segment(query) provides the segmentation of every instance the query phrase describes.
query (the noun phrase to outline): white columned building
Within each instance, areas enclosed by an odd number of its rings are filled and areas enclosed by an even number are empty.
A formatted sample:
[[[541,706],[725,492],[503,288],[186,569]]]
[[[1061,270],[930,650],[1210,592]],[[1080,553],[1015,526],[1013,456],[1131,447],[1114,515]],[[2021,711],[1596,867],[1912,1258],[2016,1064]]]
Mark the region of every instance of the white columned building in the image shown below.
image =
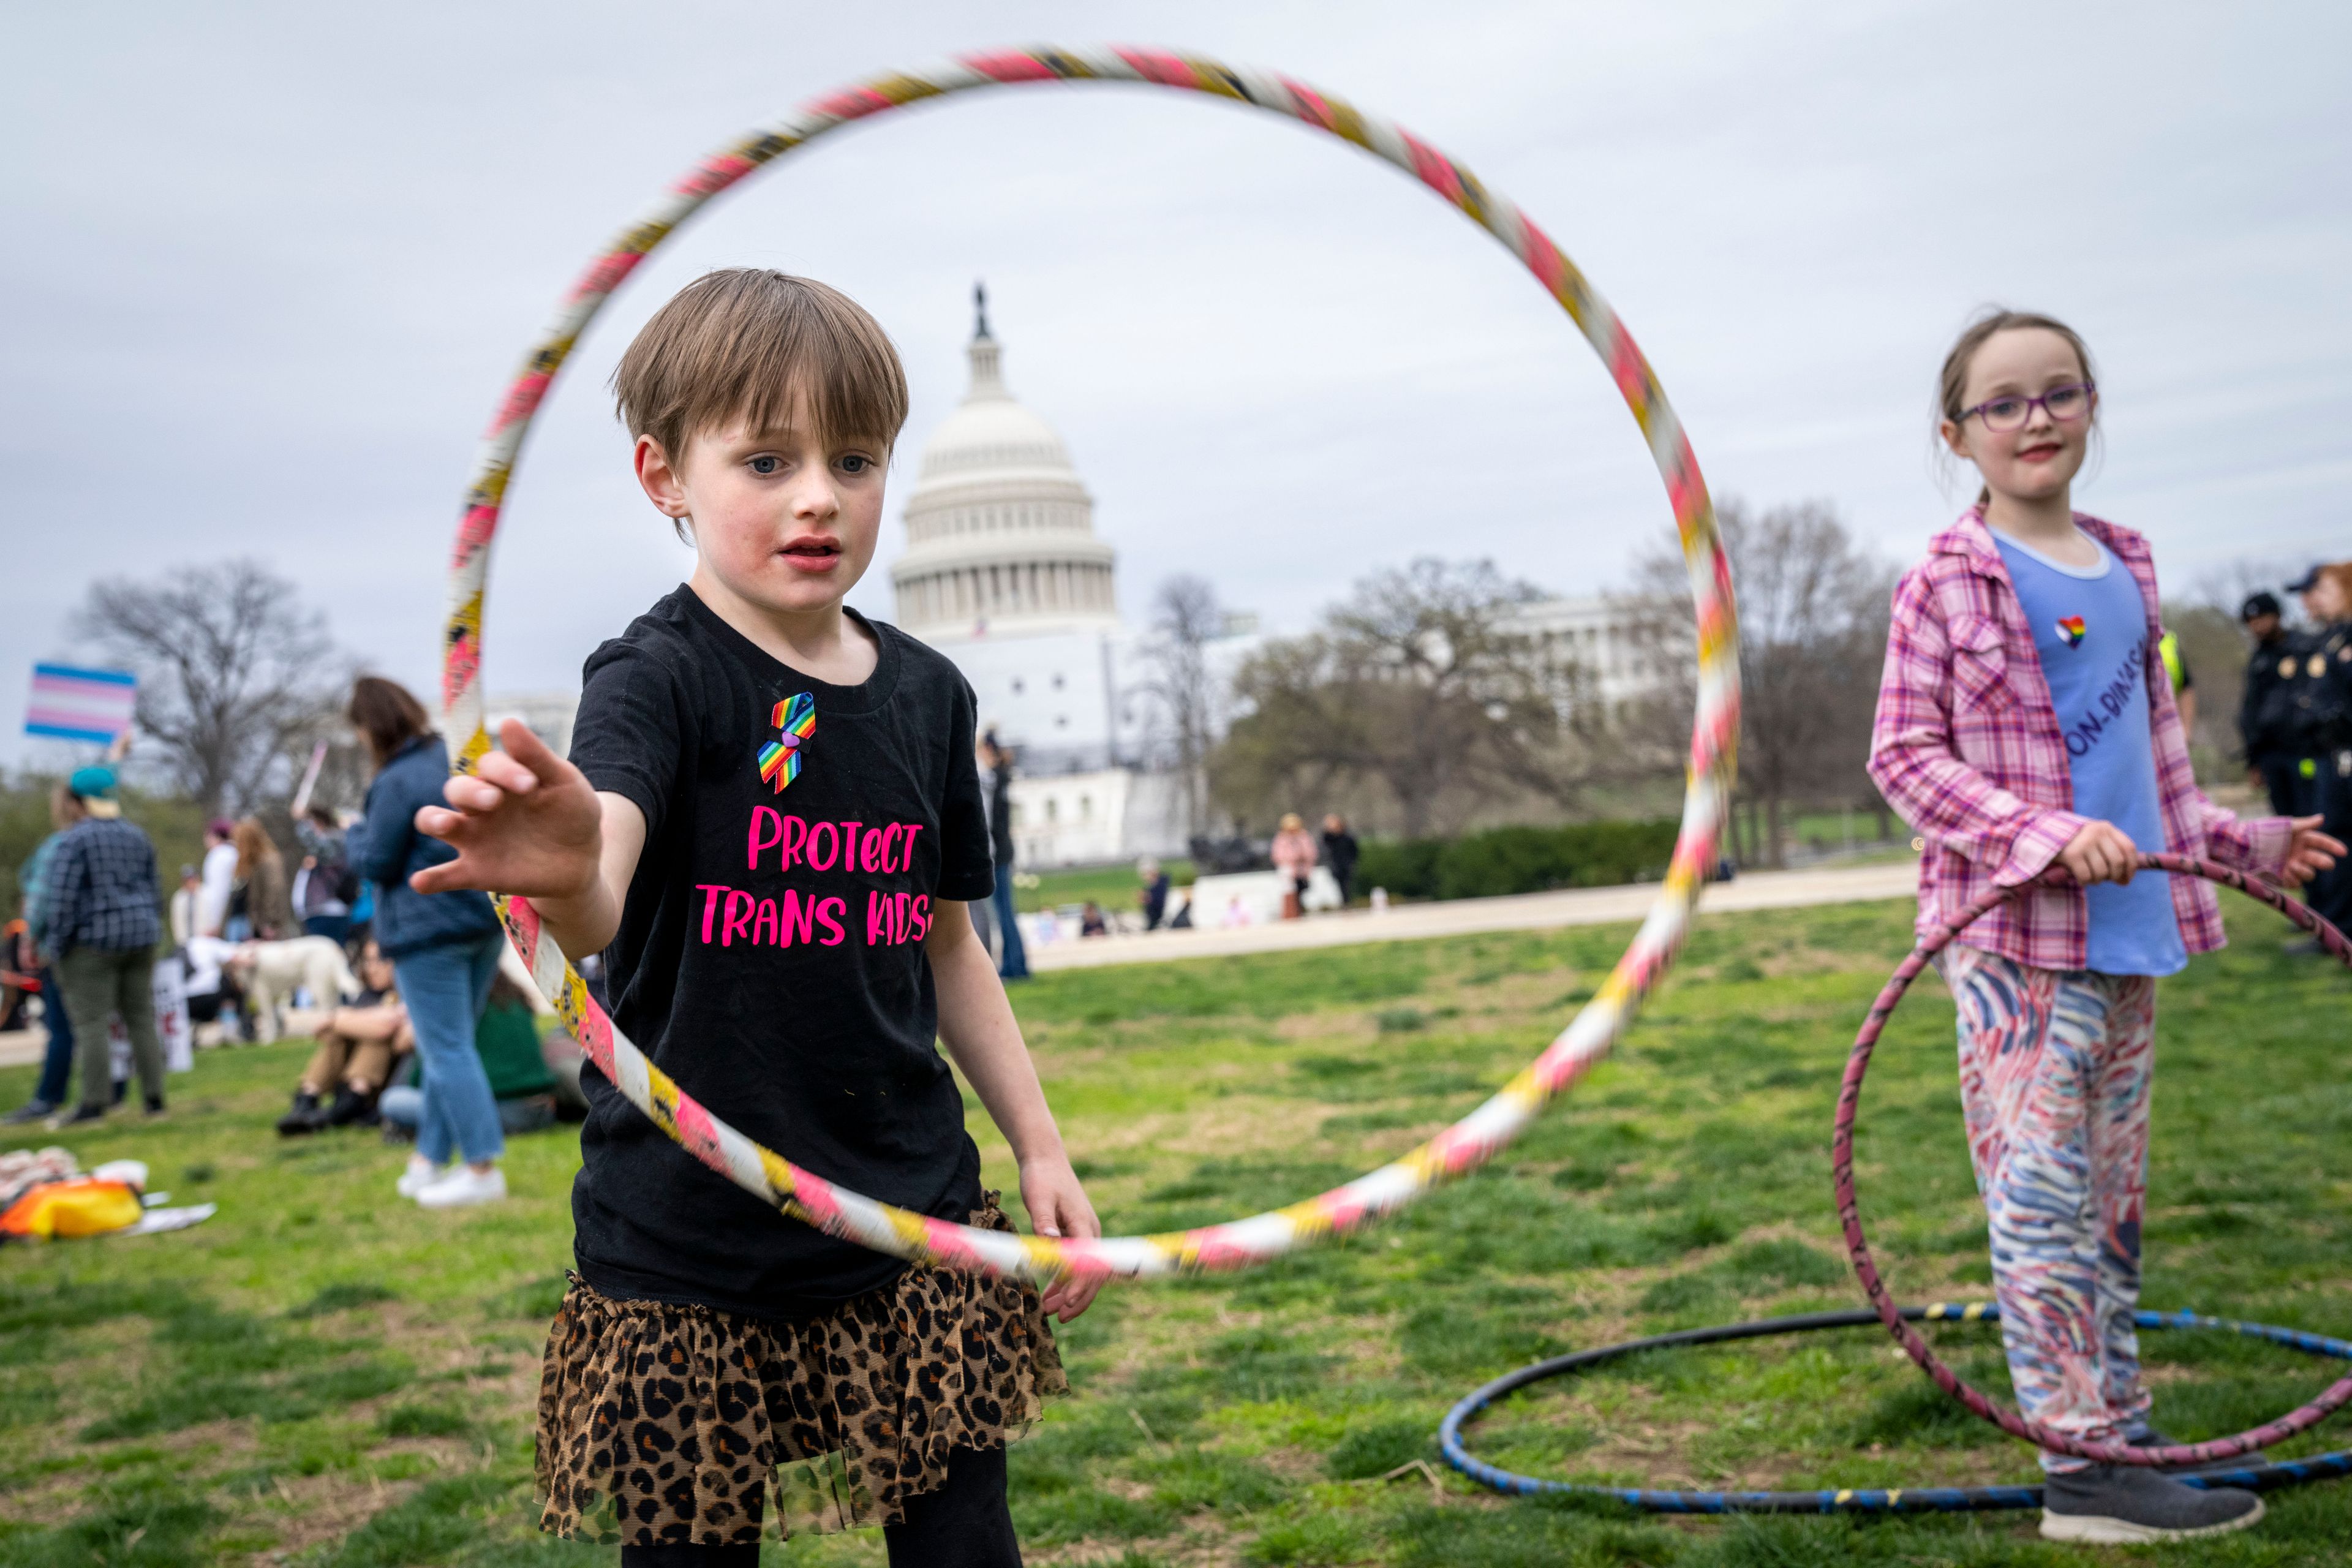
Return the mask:
[[[1116,631],[1119,624],[1114,581],[1115,552],[1093,533],[1093,502],[1057,434],[1044,420],[1013,399],[1003,380],[1000,348],[989,331],[982,300],[969,353],[971,380],[967,396],[924,444],[918,481],[903,510],[908,548],[891,568],[899,626],[940,647],[1005,636],[1025,637]]]
[[[1107,861],[1134,855],[1181,851],[1186,831],[1176,816],[1176,781],[1146,767],[1155,736],[1150,668],[1140,638],[1122,623],[1117,599],[1116,551],[1094,532],[1094,501],[1060,437],[1045,420],[1014,399],[1004,380],[1002,348],[988,326],[983,292],[975,289],[976,326],[968,349],[971,382],[965,398],[924,440],[914,486],[905,502],[906,551],[890,566],[897,625],[948,655],[974,687],[980,725],[1016,750],[1019,762],[1013,795],[1016,857],[1024,868]],[[1234,638],[1229,658],[1255,640]]]

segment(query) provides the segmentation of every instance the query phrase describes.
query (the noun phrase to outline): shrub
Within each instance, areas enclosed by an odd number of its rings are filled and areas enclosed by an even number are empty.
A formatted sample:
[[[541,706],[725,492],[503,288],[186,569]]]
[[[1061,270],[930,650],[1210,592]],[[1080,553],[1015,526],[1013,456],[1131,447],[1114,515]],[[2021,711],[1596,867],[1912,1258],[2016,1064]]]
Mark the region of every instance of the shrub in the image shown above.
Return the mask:
[[[1355,880],[1360,888],[1383,887],[1395,898],[1446,900],[1535,892],[1559,889],[1616,885],[1662,877],[1670,860],[1678,824],[1671,819],[1570,824],[1554,827],[1513,826],[1493,829],[1451,840],[1375,840],[1364,845]]]
[[[1446,841],[1434,839],[1403,840],[1373,839],[1362,843],[1354,884],[1367,891],[1373,887],[1384,887],[1392,898],[1428,899],[1436,897],[1436,861]]]

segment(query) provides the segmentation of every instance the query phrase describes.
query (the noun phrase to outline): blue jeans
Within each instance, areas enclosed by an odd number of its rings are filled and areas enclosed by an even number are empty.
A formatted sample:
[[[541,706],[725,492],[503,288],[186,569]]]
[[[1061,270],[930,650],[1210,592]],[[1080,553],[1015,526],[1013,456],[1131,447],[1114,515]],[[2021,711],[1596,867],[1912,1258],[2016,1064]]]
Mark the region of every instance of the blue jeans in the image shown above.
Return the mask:
[[[43,1021],[47,1033],[47,1042],[35,1099],[54,1109],[64,1104],[75,1056],[75,1037],[62,992],[53,966],[45,966],[37,975],[44,1005]]]
[[[992,908],[1000,929],[1002,944],[999,971],[1001,978],[1008,980],[1028,977],[1030,971],[1026,962],[1024,947],[1017,922],[1010,867],[1001,869],[992,897]]]
[[[503,931],[467,941],[439,944],[396,957],[394,962],[399,996],[408,1012],[423,1080],[424,1105],[418,1130],[417,1153],[436,1165],[447,1162],[454,1149],[469,1162],[488,1162],[502,1153],[504,1142],[494,1099],[478,1052],[475,1037],[499,961]]]

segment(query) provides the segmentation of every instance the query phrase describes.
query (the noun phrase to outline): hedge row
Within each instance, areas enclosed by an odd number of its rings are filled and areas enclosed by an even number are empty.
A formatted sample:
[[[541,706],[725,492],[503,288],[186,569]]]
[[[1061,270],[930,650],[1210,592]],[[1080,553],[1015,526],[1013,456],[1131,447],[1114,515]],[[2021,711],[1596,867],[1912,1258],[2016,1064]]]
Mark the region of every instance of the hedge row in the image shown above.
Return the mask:
[[[1673,818],[1652,821],[1609,821],[1546,827],[1512,826],[1490,830],[1451,840],[1373,840],[1363,845],[1354,883],[1360,893],[1382,886],[1393,899],[1445,900],[1526,893],[1565,888],[1615,885],[1663,878],[1669,863],[1678,825]]]

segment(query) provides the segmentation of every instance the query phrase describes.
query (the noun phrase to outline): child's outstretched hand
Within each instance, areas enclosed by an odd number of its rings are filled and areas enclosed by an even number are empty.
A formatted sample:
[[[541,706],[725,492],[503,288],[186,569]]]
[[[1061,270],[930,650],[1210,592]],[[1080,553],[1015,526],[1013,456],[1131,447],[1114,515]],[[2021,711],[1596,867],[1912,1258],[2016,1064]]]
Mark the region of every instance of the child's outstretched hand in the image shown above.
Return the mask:
[[[2301,886],[2320,872],[2333,868],[2347,852],[2347,845],[2320,830],[2322,816],[2291,818],[2294,833],[2280,875],[2280,881],[2286,887]]]
[[[499,729],[504,751],[486,753],[474,775],[453,775],[444,787],[448,807],[424,806],[414,819],[418,831],[444,840],[458,849],[457,859],[418,871],[410,879],[411,887],[427,894],[467,888],[540,899],[577,899],[597,887],[602,844],[602,806],[584,774],[555,753],[520,721],[509,720]]]
[[[1024,1161],[1020,1167],[1021,1195],[1039,1236],[1092,1239],[1102,1235],[1100,1224],[1066,1155],[1057,1152]],[[1058,1279],[1048,1287],[1041,1299],[1044,1311],[1067,1323],[1085,1310],[1099,1291],[1103,1280],[1073,1279]]]

